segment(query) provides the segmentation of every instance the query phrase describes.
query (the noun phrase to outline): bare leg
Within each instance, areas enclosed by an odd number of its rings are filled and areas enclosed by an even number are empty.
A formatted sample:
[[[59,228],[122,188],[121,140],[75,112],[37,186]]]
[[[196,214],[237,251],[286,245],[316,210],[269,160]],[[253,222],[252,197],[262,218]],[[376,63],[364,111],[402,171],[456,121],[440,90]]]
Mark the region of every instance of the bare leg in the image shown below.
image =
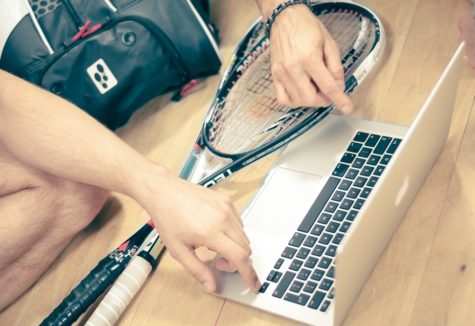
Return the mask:
[[[75,234],[81,230],[93,220],[105,201],[107,193],[101,189],[60,179],[24,165],[9,153],[0,144],[0,238],[2,250],[0,252],[0,305],[0,312],[4,309],[30,287],[45,271],[66,246]]]

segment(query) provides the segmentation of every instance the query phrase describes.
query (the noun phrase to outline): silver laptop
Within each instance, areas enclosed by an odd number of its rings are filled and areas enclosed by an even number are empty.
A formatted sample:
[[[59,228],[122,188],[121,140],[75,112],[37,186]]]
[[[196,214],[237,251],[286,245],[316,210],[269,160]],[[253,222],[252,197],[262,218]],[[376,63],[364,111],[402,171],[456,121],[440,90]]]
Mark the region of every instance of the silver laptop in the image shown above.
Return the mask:
[[[218,281],[218,295],[260,309],[301,322],[314,325],[336,325],[340,324],[374,267],[445,144],[448,135],[454,102],[463,64],[463,43],[457,50],[411,126],[405,127],[341,116],[333,116],[287,147],[276,166],[272,169],[259,191],[243,215],[245,229],[250,239],[255,267],[263,286],[259,294],[251,293],[238,274],[214,272]]]

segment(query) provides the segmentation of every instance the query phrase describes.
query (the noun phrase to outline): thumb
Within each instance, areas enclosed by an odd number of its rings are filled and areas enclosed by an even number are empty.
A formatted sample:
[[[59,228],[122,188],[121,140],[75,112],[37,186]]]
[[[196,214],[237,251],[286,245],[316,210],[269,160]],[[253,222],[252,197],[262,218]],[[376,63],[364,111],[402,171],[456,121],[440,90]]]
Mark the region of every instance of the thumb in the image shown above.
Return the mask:
[[[184,245],[183,245],[173,252],[172,255],[177,261],[181,263],[184,267],[200,284],[203,289],[208,293],[212,293],[216,291],[216,281],[214,276],[210,268],[205,265],[196,255],[194,250]]]

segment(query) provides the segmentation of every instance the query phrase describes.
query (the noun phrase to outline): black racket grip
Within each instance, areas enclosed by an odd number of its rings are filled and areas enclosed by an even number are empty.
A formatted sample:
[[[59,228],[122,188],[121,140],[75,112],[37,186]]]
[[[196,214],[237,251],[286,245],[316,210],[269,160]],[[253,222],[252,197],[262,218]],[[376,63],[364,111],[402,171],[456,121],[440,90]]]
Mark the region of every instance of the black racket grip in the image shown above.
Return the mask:
[[[40,325],[43,326],[47,325],[50,326],[70,325],[76,321],[118,277],[126,267],[126,262],[119,263],[114,258],[106,257],[100,261],[98,265],[92,270],[62,302]],[[131,260],[129,256],[127,260]]]

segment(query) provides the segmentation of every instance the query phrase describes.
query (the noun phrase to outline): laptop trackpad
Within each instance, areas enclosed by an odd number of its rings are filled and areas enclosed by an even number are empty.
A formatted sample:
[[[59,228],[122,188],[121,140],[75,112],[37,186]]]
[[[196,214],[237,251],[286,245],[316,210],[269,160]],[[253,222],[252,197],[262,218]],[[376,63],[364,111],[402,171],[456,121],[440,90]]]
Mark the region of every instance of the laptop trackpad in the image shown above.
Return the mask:
[[[254,199],[251,205],[247,210],[244,217],[245,228],[255,230],[276,236],[282,236],[289,233],[290,229],[295,229],[295,225],[299,224],[314,201],[323,185],[321,176],[279,167],[274,169],[266,180],[260,191]]]

